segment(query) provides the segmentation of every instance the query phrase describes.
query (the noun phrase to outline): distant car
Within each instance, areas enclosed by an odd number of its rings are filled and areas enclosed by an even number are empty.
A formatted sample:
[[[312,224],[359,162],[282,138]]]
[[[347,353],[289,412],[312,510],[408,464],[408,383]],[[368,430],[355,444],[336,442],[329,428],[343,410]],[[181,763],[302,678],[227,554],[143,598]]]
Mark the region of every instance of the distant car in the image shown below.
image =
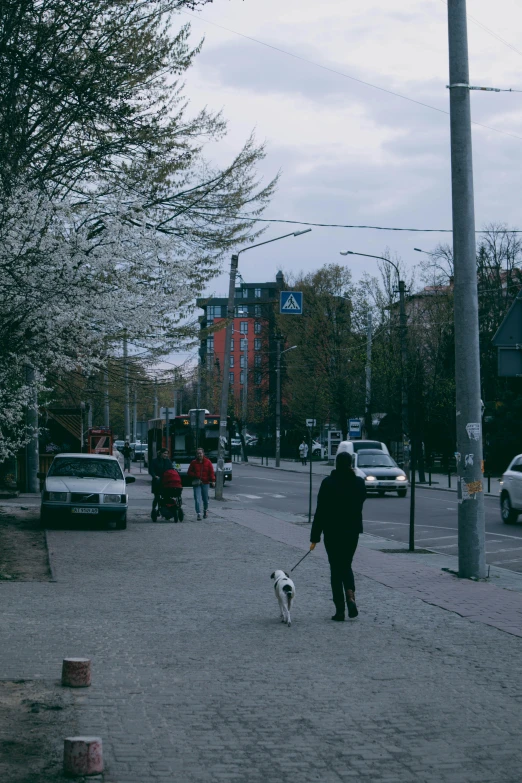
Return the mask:
[[[124,446],[125,442],[126,441],[120,440],[115,440],[113,444],[113,445],[117,450],[121,452]]]
[[[133,449],[132,461],[138,461],[145,460],[147,455],[147,445],[139,443],[135,443]]]
[[[501,488],[500,499],[501,515],[502,521],[506,524],[514,524],[522,512],[522,454],[514,457],[501,479]]]
[[[127,524],[128,496],[126,492],[126,484],[135,482],[135,476],[125,477],[118,459],[114,456],[89,454],[63,453],[55,456],[45,479],[41,505],[41,520],[45,524],[65,517],[71,520],[97,517],[116,522],[116,529],[125,529]]]
[[[375,492],[382,496],[389,491],[396,491],[399,497],[406,497],[407,493],[408,481],[407,477],[404,471],[400,469],[392,458],[379,449],[365,449],[357,452],[355,456],[355,468],[364,474],[366,488],[367,492]]]
[[[317,457],[324,458],[326,457],[327,448],[318,441],[312,441],[312,455]]]

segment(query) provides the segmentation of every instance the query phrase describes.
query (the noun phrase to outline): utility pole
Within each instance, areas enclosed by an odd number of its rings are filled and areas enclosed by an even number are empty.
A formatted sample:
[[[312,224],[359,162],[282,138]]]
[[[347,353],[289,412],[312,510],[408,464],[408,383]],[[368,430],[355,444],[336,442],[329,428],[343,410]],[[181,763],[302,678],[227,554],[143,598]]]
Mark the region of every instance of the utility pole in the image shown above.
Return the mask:
[[[372,315],[369,310],[367,318],[367,346],[366,369],[365,411],[365,415],[366,433],[367,437],[371,437],[372,432],[371,411],[371,378],[372,368],[371,364],[372,360]]]
[[[248,339],[245,334],[244,341],[244,373],[242,417],[243,421],[243,428],[242,432],[243,438],[243,462],[248,462],[248,456],[246,452],[247,417],[248,415]]]
[[[130,442],[130,401],[129,378],[128,355],[127,330],[125,328],[123,339],[124,374],[124,440]]]
[[[281,343],[283,338],[279,335],[276,338],[276,438],[275,461],[275,466],[280,468],[280,456],[281,434]]]
[[[110,426],[110,415],[109,392],[109,380],[108,361],[107,357],[107,362],[104,371],[104,426],[108,429]]]
[[[26,486],[27,492],[38,493],[40,489],[39,480],[37,475],[39,470],[39,444],[38,421],[38,398],[35,380],[35,371],[32,365],[27,364],[25,367],[25,373],[26,383],[30,390],[29,402],[26,411],[26,429],[29,440],[25,447],[26,461]]]
[[[466,6],[465,0],[448,0],[449,75],[450,107],[453,237],[453,248],[455,271],[454,294],[456,410],[458,488],[458,530],[459,576],[466,578],[484,578],[486,572],[484,502],[482,479],[482,444],[478,310],[473,174]]]
[[[227,309],[227,324],[225,332],[225,347],[223,365],[223,381],[221,393],[220,418],[218,452],[216,479],[215,499],[223,500],[224,474],[224,466],[225,450],[228,442],[227,429],[227,422],[229,386],[230,349],[232,336],[234,313],[234,302],[235,282],[238,265],[239,254],[234,254],[231,258],[229,285],[229,291]]]
[[[157,419],[159,415],[158,406],[158,393],[157,376],[155,376],[154,379],[154,419]]]
[[[133,442],[135,443],[137,439],[137,388],[138,387],[134,386],[133,399],[133,425],[132,430]]]
[[[409,478],[410,472],[409,418],[408,403],[408,393],[407,372],[408,368],[407,345],[407,318],[405,306],[405,284],[404,280],[399,279],[400,315],[400,335],[401,357],[401,410],[404,470]]]

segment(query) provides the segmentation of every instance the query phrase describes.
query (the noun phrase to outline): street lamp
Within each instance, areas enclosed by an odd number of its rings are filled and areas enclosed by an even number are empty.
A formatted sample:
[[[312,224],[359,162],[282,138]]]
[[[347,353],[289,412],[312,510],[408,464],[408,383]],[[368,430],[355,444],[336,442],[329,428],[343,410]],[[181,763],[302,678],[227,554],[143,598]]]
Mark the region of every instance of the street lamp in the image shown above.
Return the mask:
[[[224,473],[224,458],[227,439],[227,419],[229,386],[230,346],[234,315],[234,302],[235,282],[238,266],[239,255],[244,252],[291,236],[296,237],[311,231],[311,228],[289,233],[242,249],[231,256],[228,303],[227,308],[227,323],[225,335],[225,348],[223,366],[223,380],[221,397],[220,420],[215,498],[219,500],[223,499]]]
[[[292,346],[281,352],[281,345],[282,337],[278,335],[277,342],[277,352],[276,375],[276,441],[275,464],[276,467],[280,467],[280,452],[281,430],[281,356],[287,352],[297,348],[297,345]]]
[[[400,279],[400,272],[398,266],[394,262],[387,258],[370,254],[357,253],[352,251],[347,251],[339,253],[344,256],[349,255],[354,255],[378,259],[390,264],[396,270],[398,281],[398,288],[400,299],[400,330],[401,354],[401,424],[403,447],[404,464],[406,472],[409,473],[409,456],[407,455],[405,445],[409,427],[408,412],[408,396],[405,377],[407,362],[407,344],[406,340],[407,332],[407,318],[405,308],[405,282]]]

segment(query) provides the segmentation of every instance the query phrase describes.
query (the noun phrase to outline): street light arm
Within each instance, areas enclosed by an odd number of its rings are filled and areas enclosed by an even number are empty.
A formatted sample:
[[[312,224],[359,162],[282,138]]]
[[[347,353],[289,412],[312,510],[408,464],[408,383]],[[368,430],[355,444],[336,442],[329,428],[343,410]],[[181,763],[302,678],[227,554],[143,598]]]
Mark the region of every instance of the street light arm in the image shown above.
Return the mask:
[[[394,262],[387,258],[371,254],[367,254],[359,253],[352,251],[341,252],[339,253],[344,256],[349,255],[355,255],[359,256],[375,258],[375,259],[382,260],[392,265],[396,271],[398,277],[400,280],[400,274],[398,266]]]
[[[292,236],[296,237],[309,232],[313,229],[308,228],[302,231],[293,232],[267,240],[263,242],[252,245],[242,249],[236,254],[238,256],[242,253],[260,246]]]

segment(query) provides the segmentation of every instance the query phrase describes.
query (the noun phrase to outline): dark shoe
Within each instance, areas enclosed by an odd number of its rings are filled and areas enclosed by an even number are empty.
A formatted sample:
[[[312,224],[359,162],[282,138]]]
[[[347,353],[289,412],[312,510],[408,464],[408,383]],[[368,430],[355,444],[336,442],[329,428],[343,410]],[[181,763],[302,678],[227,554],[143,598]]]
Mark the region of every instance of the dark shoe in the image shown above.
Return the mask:
[[[348,612],[348,616],[352,619],[358,616],[358,610],[355,602],[355,598],[354,591],[350,590],[346,590],[346,596]]]
[[[207,518],[208,514],[207,510],[205,510],[203,514],[203,518],[205,519]]]
[[[182,509],[179,509],[178,514],[180,523],[181,522],[182,522],[184,518],[184,513]]]
[[[343,621],[345,620],[345,616],[344,612],[337,612],[330,618],[334,621]]]
[[[151,512],[151,518],[153,522],[156,522],[158,517],[158,511],[155,509],[154,508]]]

